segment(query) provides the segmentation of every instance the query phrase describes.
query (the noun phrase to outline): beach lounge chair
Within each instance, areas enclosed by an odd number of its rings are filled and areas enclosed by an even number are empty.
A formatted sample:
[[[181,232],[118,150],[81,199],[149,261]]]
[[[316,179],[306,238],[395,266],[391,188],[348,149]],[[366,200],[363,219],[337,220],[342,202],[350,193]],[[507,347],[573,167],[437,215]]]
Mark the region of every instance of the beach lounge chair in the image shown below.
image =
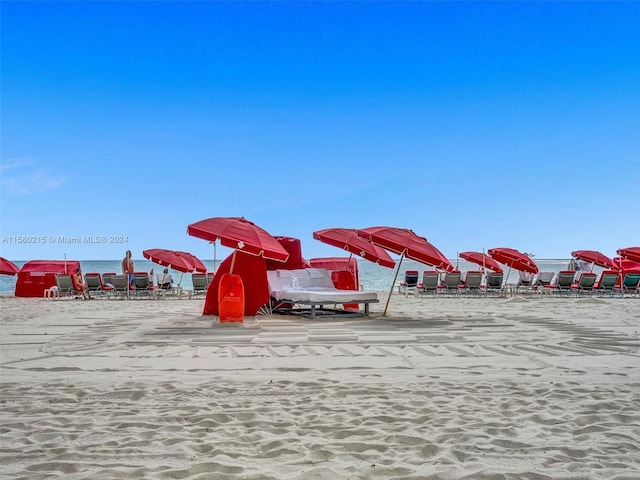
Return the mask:
[[[133,292],[137,298],[141,298],[145,296],[150,296],[153,290],[155,290],[157,287],[151,285],[149,278],[149,274],[146,272],[134,272],[134,287]]]
[[[519,272],[519,279],[515,289],[519,292],[526,292],[531,290],[533,279],[533,275],[528,272]]]
[[[623,295],[626,294],[634,295],[640,293],[640,272],[634,272],[626,272],[624,275],[621,286],[621,292]]]
[[[416,270],[407,270],[405,273],[404,280],[399,283],[398,289],[398,293],[407,296],[411,292],[417,295],[417,289],[419,276],[419,272]]]
[[[556,282],[554,286],[554,293],[559,294],[568,294],[572,293],[573,289],[574,280],[575,272],[573,271],[566,270],[558,272]]]
[[[119,296],[123,298],[129,298],[130,293],[134,293],[130,289],[127,275],[122,274],[118,275],[112,275],[111,279],[113,287],[114,296]]]
[[[206,295],[208,287],[208,279],[206,274],[202,273],[192,273],[193,296],[199,295],[197,294],[202,294]]]
[[[485,294],[502,294],[503,273],[498,273],[492,272],[487,274],[486,279],[485,290]]]
[[[87,272],[89,273],[85,273],[84,278],[87,290],[90,295],[93,294],[96,296],[103,294],[101,277],[99,273],[91,273]]]
[[[110,286],[113,287],[113,283],[112,279],[117,274],[114,272],[106,272],[108,273],[104,273],[101,275],[102,279],[102,284],[106,286]]]
[[[555,273],[546,271],[544,272],[540,272],[534,282],[533,286],[539,293],[542,289],[547,288],[547,289],[551,288],[552,283]]]
[[[616,285],[618,281],[619,277],[619,273],[614,270],[606,270],[602,272],[600,277],[594,286],[594,289],[599,297],[605,295],[612,296],[616,291]]]
[[[481,286],[483,275],[482,271],[468,271],[465,276],[464,284],[462,285],[464,294],[479,294]]]
[[[587,272],[583,272],[580,276],[578,282],[572,287],[577,296],[580,295],[591,295],[593,292],[593,290],[597,277],[596,273]]]
[[[66,298],[72,298],[77,295],[81,295],[83,293],[77,290],[73,282],[72,275],[68,274],[56,274],[55,279],[56,277],[57,295],[54,297],[59,299]]]
[[[163,290],[168,290],[166,291],[172,290],[173,286],[172,276],[170,274],[160,273],[156,275],[156,281],[157,287]]]
[[[440,285],[441,293],[458,295],[460,290],[461,272],[457,271],[452,272],[446,272],[442,284]]]
[[[91,296],[92,293],[97,296],[107,296],[113,292],[113,286],[104,284],[102,277],[99,273],[90,272],[85,274],[85,283],[87,287],[87,290]]]
[[[434,271],[423,271],[422,281],[419,285],[417,291],[419,296],[431,294],[436,294],[438,290],[438,286],[439,276],[438,272],[434,270]]]

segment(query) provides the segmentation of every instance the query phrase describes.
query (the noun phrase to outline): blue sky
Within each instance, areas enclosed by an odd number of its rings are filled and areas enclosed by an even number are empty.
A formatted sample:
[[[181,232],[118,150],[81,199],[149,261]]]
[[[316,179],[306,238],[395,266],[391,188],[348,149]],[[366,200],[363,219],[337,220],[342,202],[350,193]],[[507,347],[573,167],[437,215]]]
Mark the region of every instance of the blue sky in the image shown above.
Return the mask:
[[[490,2],[486,3],[440,2],[5,2],[1,4],[2,49],[1,70],[1,255],[11,259],[120,259],[128,248],[140,259],[145,248],[185,249],[203,258],[213,257],[211,244],[186,235],[187,224],[213,216],[245,216],[273,234],[300,238],[306,258],[341,255],[339,250],[312,239],[314,229],[387,225],[409,228],[426,237],[451,259],[460,251],[507,246],[534,253],[538,258],[567,258],[573,249],[595,249],[614,257],[616,249],[640,243],[640,2]],[[61,243],[60,237],[81,237],[81,243]],[[89,243],[84,237],[106,239],[106,243]]]

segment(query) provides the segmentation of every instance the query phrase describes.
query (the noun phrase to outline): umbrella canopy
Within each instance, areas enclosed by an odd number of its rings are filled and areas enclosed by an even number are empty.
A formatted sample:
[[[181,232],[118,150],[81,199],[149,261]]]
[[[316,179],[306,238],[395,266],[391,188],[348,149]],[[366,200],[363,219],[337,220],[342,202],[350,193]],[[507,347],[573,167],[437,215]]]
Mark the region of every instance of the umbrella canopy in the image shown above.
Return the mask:
[[[630,247],[626,248],[622,248],[617,250],[617,254],[622,257],[637,263],[640,263],[640,247]]]
[[[619,257],[614,257],[613,261],[616,267],[611,270],[619,270],[623,271],[636,270],[640,270],[640,262],[636,262],[627,258]]]
[[[204,264],[199,258],[192,254],[188,252],[179,251],[175,251],[175,253],[184,258],[194,265],[196,272],[201,273],[207,273],[207,268]]]
[[[197,272],[206,273],[207,270],[203,263],[195,256],[187,252],[176,251],[167,249],[154,248],[154,249],[143,250],[143,256],[153,262],[162,266],[166,266],[183,273],[192,272]]]
[[[188,225],[187,233],[192,236],[213,242],[219,240],[222,245],[233,249],[268,259],[284,262],[288,259],[289,254],[279,242],[267,232],[253,223],[241,217],[213,217]]]
[[[518,251],[518,250],[510,248],[501,247],[488,250],[488,254],[497,261],[509,267],[519,271],[535,274],[539,271],[537,266],[527,254]]]
[[[572,252],[571,253],[572,257],[577,258],[596,265],[606,268],[617,268],[613,260],[605,255],[598,251],[590,250],[577,250]]]
[[[359,235],[374,244],[394,253],[399,254],[411,259],[449,272],[456,269],[443,254],[425,238],[417,235],[410,229],[381,226],[383,227],[374,227],[358,230]]]
[[[0,257],[0,274],[11,275],[15,275],[19,272],[20,268],[18,267],[12,262],[2,257]]]
[[[468,251],[459,253],[460,257],[470,262],[480,265],[497,273],[503,273],[503,269],[498,262],[489,256],[481,252]]]
[[[392,268],[395,266],[395,262],[383,248],[373,244],[361,237],[356,229],[338,228],[327,228],[329,229],[320,230],[313,232],[313,238],[322,242],[345,250],[352,254],[358,255],[365,259],[385,267]]]

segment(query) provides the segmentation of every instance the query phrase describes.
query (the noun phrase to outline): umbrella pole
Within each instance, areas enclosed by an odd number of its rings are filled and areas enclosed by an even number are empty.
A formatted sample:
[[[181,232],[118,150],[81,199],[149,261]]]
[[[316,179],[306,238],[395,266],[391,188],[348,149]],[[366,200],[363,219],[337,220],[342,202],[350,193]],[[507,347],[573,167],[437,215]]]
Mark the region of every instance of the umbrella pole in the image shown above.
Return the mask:
[[[229,274],[232,274],[233,272],[235,260],[236,258],[237,250],[234,249],[234,250],[231,263]]]
[[[352,258],[353,254],[353,253],[350,252],[350,255],[347,262],[345,270],[348,271],[350,270],[350,262]]]
[[[486,275],[485,268],[486,270],[485,263],[485,250],[483,247],[482,251],[483,255],[482,256],[482,273],[483,277],[481,277],[481,282],[484,278],[485,286],[485,291],[486,289]]]
[[[392,282],[391,286],[387,300],[383,314],[383,316],[387,316],[386,315],[395,284],[402,262],[405,252],[404,250],[400,258],[396,271],[393,282]]]

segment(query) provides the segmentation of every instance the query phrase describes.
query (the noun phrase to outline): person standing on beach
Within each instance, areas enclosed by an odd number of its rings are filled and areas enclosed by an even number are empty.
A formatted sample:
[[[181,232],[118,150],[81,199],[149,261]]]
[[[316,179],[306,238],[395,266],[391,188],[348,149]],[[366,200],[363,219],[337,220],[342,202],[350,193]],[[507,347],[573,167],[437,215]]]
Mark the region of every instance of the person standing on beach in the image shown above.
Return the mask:
[[[129,285],[134,285],[134,263],[132,259],[132,254],[130,250],[127,250],[124,258],[122,261],[122,271],[124,275],[127,275],[128,279]]]

